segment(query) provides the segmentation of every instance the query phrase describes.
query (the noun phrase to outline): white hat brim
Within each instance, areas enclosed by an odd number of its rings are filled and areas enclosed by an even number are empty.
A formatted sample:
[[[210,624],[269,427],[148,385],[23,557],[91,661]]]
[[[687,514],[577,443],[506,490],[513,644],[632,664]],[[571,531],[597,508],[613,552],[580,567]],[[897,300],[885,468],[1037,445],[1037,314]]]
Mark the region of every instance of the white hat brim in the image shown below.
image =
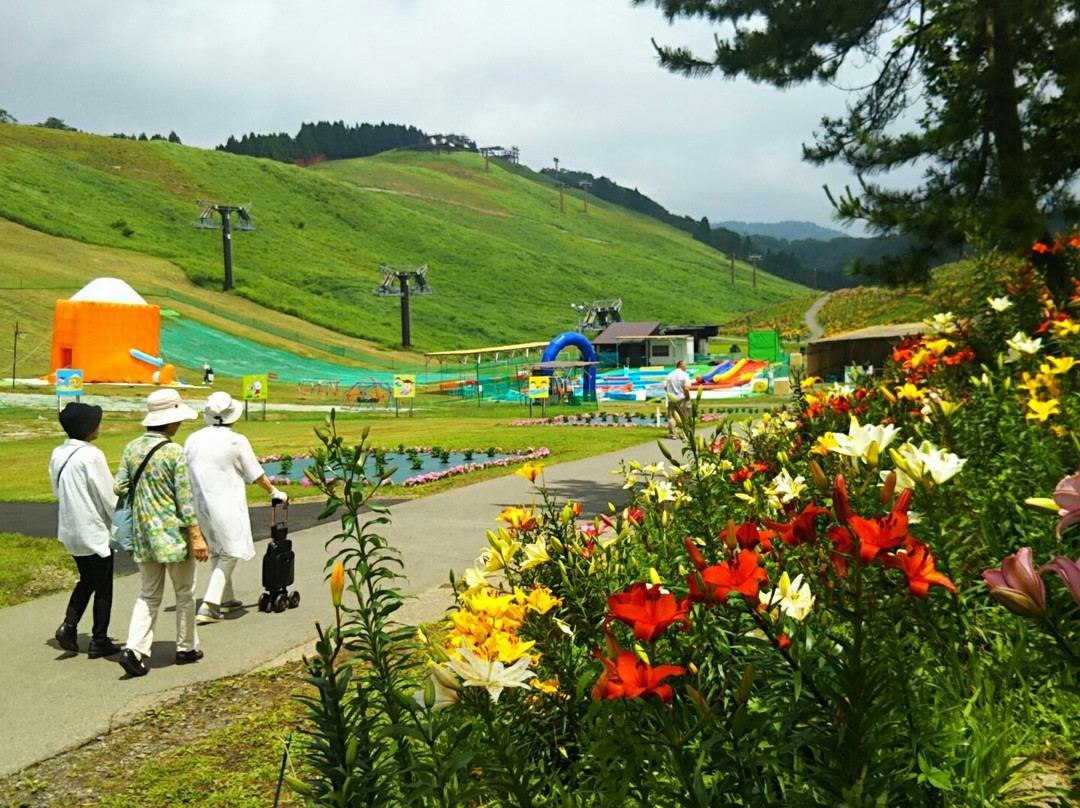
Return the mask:
[[[186,420],[192,420],[197,419],[198,414],[185,404],[181,403],[179,405],[157,412],[149,413],[142,419],[141,424],[146,427],[157,426],[161,426]]]
[[[213,415],[208,412],[204,411],[204,422],[209,426],[213,426],[219,424],[218,417],[221,417],[221,425],[230,425],[238,421],[243,413],[243,405],[235,399],[230,399],[231,402],[229,408],[217,415]]]

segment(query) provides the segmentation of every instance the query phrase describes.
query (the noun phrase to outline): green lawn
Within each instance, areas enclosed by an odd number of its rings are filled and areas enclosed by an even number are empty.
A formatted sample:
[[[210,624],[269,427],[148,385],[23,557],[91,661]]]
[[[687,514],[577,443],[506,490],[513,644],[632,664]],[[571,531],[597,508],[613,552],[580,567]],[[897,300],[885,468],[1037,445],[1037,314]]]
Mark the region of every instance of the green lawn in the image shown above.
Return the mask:
[[[71,557],[58,541],[27,536],[17,533],[0,533],[0,608],[12,605],[70,589],[78,579],[76,567]]]

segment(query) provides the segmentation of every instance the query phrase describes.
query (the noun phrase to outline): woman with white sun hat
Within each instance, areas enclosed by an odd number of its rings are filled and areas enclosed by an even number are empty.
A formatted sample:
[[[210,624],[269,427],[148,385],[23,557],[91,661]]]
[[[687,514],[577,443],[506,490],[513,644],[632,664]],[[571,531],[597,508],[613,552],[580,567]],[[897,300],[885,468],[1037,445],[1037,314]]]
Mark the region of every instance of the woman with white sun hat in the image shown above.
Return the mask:
[[[185,454],[181,446],[172,441],[183,421],[197,418],[197,414],[183,402],[175,389],[161,389],[147,397],[147,413],[141,423],[147,430],[125,446],[115,480],[114,493],[125,497],[134,480],[132,554],[140,569],[141,588],[133,609],[126,646],[118,661],[130,676],[143,676],[149,671],[145,662],[150,656],[157,616],[161,605],[166,575],[171,579],[176,601],[176,664],[194,663],[203,657],[196,634],[194,589],[197,561],[207,560],[208,549],[199,529]]]
[[[192,434],[185,443],[185,451],[191,476],[197,514],[209,547],[211,566],[210,580],[196,619],[201,624],[218,622],[229,612],[242,606],[242,601],[235,597],[232,584],[232,572],[238,560],[250,560],[255,554],[244,483],[258,485],[270,494],[273,503],[287,502],[287,495],[274,487],[265,474],[246,437],[233,431],[232,426],[242,415],[243,405],[224,392],[215,392],[208,397],[204,412],[205,427]]]

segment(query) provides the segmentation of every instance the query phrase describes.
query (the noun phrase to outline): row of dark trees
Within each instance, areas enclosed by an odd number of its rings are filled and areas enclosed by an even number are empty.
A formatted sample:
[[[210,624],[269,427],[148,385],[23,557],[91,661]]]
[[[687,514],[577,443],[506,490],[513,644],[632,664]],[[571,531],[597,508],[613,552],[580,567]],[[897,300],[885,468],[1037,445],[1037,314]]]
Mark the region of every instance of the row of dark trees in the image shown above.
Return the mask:
[[[623,187],[606,177],[594,177],[586,172],[545,168],[540,173],[576,188],[583,182],[589,183],[588,192],[594,196],[651,217],[691,234],[693,238],[725,254],[748,262],[750,255],[760,255],[758,267],[774,275],[802,284],[828,290],[858,285],[866,282],[866,277],[848,273],[848,268],[853,262],[879,260],[884,256],[902,253],[908,244],[902,239],[859,239],[843,237],[827,242],[812,240],[793,242],[770,237],[744,235],[722,227],[712,227],[706,217],[696,220],[689,216],[673,214],[662,205],[636,189]]]
[[[241,155],[265,158],[285,162],[309,162],[316,158],[331,160],[364,157],[395,149],[419,149],[431,147],[433,137],[413,126],[382,123],[376,125],[368,123],[347,125],[342,121],[333,122],[321,121],[317,123],[303,123],[294,137],[286,133],[268,134],[249,133],[238,140],[231,134],[225,144],[218,146],[218,150]]]

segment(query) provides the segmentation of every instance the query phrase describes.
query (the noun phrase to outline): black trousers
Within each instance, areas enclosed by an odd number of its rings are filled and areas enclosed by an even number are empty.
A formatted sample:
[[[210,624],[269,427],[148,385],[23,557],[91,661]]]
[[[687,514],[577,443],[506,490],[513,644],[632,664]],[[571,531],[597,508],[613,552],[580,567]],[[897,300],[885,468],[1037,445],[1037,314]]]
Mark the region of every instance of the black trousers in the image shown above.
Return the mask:
[[[92,638],[107,639],[111,613],[113,590],[113,555],[104,558],[95,554],[86,556],[73,556],[80,574],[80,578],[73,591],[69,600],[65,622],[75,627],[86,610],[92,594],[94,599]]]

